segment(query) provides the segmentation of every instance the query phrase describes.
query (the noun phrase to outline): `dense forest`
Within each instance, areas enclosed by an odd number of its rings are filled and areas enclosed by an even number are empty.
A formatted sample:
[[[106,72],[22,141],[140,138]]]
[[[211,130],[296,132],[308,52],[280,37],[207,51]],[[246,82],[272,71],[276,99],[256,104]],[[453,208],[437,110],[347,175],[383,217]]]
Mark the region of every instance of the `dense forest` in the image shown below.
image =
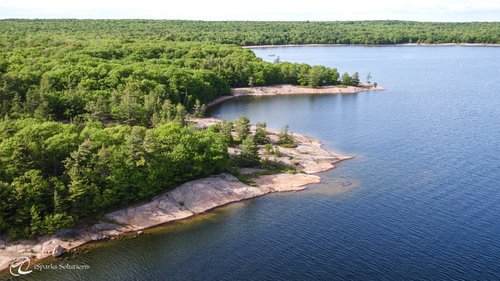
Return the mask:
[[[195,21],[139,20],[71,20],[6,20],[0,21],[1,44],[5,46],[18,39],[25,40],[29,44],[31,38],[88,39],[94,40],[99,37],[109,39],[177,41],[200,41],[225,44],[250,45],[268,45],[322,43],[345,44],[383,44],[418,43],[500,43],[500,22],[481,22],[459,23],[392,21],[350,21],[328,22],[229,22]]]
[[[0,124],[0,231],[9,235],[12,239],[50,233],[62,228],[73,226],[79,219],[91,217],[111,208],[121,206],[154,196],[160,192],[183,182],[225,170],[228,158],[227,148],[229,144],[227,136],[216,127],[203,130],[198,130],[179,121],[166,122],[153,128],[125,125],[105,126],[100,122],[87,122],[80,125],[26,118],[15,120],[4,119]]]
[[[357,85],[360,81],[357,73],[340,75],[336,69],[277,61],[273,63],[265,62],[240,45],[303,43],[379,44],[417,42],[422,43],[467,42],[482,43],[500,43],[499,23],[426,23],[387,21],[356,22],[213,22],[135,20],[0,20],[0,233],[14,239],[52,233],[59,229],[73,226],[84,219],[92,218],[108,210],[146,199],[186,181],[226,170],[235,165],[254,165],[260,161],[256,152],[256,145],[266,145],[265,123],[258,124],[255,135],[249,133],[249,120],[242,118],[234,126],[230,123],[197,130],[185,121],[190,116],[201,116],[207,103],[222,95],[230,94],[231,87],[281,84],[286,83],[313,87],[342,84]],[[280,136],[280,146],[295,146],[286,128]],[[240,145],[241,155],[233,160],[228,154],[228,145]],[[232,140],[231,131],[237,132],[238,140]]]
[[[288,83],[309,86],[333,85],[341,83],[358,84],[357,74],[340,76],[336,69],[283,62],[268,63],[256,57],[253,52],[236,45],[205,42],[172,42],[156,39],[113,38],[119,28],[111,32],[90,27],[82,37],[72,31],[72,24],[62,20],[69,33],[60,33],[55,29],[46,33],[31,30],[28,26],[10,29],[10,21],[2,21],[0,65],[0,233],[14,239],[46,234],[69,227],[115,208],[146,199],[186,181],[231,169],[235,165],[257,165],[260,161],[256,152],[257,143],[263,144],[262,127],[256,139],[248,132],[249,120],[235,124],[235,130],[243,130],[238,141],[231,138],[232,124],[197,130],[186,122],[189,117],[203,115],[205,104],[222,95],[229,95],[231,87]],[[228,145],[241,145],[241,155],[231,160],[228,154]]]
[[[27,46],[24,39],[10,41],[9,46],[0,50],[0,115],[8,115],[13,118],[28,117],[56,120],[70,120],[76,118],[87,118],[104,121],[115,121],[132,125],[142,125],[149,126],[159,122],[160,118],[179,104],[187,110],[192,110],[195,105],[207,103],[218,96],[230,94],[230,87],[279,84],[283,83],[316,86],[337,84],[342,82],[336,69],[283,62],[275,63],[264,62],[250,51],[234,45],[228,45],[208,43],[151,41],[126,42],[112,39],[79,40],[73,39],[62,40],[36,37],[31,39]]]

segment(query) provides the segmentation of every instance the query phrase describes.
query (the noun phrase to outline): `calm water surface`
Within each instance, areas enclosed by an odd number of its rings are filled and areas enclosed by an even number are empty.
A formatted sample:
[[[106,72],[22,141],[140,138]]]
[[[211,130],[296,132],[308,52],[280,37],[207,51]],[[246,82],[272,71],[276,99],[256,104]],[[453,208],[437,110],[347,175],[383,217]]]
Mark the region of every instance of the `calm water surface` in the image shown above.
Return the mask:
[[[337,67],[341,72],[359,71],[362,78],[370,71],[374,81],[388,89],[382,92],[366,92],[353,95],[289,96],[233,100],[213,109],[212,116],[232,120],[243,114],[249,116],[252,122],[266,121],[269,127],[279,128],[288,123],[292,130],[310,135],[323,141],[326,147],[354,156],[354,160],[343,162],[334,170],[323,173],[324,182],[304,192],[271,195],[231,205],[195,219],[169,225],[136,239],[112,242],[110,247],[104,247],[65,261],[71,264],[89,264],[91,269],[83,271],[45,271],[28,275],[30,280],[336,280],[500,280],[500,117],[500,48],[488,47],[289,47],[283,48],[254,50],[259,57],[271,61],[277,56],[282,60]]]

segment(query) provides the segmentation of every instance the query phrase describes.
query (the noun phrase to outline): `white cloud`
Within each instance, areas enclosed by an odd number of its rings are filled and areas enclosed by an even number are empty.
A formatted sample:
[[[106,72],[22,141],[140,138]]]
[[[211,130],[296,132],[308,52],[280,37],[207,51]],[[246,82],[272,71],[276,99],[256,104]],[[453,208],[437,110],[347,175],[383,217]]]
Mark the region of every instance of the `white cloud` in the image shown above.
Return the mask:
[[[245,1],[216,0],[212,1],[190,0],[173,1],[169,0],[142,0],[138,1],[124,0],[43,0],[3,0],[0,4],[0,18],[27,18],[144,18],[169,19],[235,20],[351,20],[374,19],[392,19],[432,21],[487,21],[500,20],[500,0],[478,0],[474,1],[466,0],[421,0],[399,1],[395,0],[359,1],[332,0],[284,1],[259,0]]]

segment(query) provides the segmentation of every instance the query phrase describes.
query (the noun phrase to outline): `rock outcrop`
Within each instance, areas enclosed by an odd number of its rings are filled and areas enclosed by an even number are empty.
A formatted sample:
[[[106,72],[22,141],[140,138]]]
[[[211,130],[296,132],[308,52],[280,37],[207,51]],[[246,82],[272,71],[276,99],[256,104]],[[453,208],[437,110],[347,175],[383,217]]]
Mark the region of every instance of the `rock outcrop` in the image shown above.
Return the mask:
[[[106,215],[106,217],[120,224],[129,226],[129,228],[137,230],[189,217],[223,205],[263,195],[272,192],[294,191],[304,189],[307,184],[320,182],[319,176],[299,174],[284,174],[272,180],[270,176],[263,176],[254,180],[257,184],[260,182],[266,184],[256,187],[247,185],[241,182],[235,177],[229,174],[221,174],[219,175],[193,181],[184,184],[169,192],[155,198],[151,202],[134,207],[123,209]]]

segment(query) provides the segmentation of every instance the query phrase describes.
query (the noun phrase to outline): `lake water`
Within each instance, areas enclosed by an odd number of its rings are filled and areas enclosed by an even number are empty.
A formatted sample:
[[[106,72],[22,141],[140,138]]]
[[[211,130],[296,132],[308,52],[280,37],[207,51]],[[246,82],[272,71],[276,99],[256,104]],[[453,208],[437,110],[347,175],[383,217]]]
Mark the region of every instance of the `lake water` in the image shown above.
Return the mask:
[[[325,65],[349,72],[359,71],[362,78],[370,71],[375,82],[388,89],[380,92],[365,92],[352,95],[286,96],[231,100],[212,110],[212,115],[231,120],[242,114],[249,116],[252,122],[266,121],[269,126],[278,129],[286,124],[294,131],[318,138],[329,148],[356,157],[352,160],[340,163],[336,169],[323,173],[324,182],[303,192],[275,194],[231,205],[194,219],[162,227],[136,239],[112,242],[100,248],[64,261],[71,264],[88,264],[91,269],[79,271],[46,270],[28,275],[31,280],[335,280],[500,280],[500,116],[500,48],[490,47],[288,47],[254,50],[257,55],[270,62],[279,56],[281,60]]]

